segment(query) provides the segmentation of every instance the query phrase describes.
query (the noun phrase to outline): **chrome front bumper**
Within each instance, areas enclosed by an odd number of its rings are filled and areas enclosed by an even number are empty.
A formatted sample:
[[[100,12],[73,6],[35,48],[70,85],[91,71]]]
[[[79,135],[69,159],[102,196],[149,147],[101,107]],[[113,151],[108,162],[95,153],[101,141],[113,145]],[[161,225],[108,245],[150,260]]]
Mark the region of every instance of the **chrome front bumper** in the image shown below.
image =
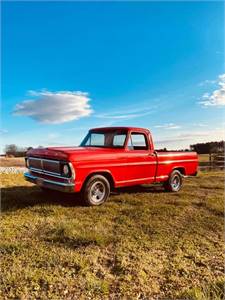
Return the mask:
[[[24,175],[25,180],[26,180],[33,183],[38,185],[40,187],[59,191],[64,192],[71,193],[75,191],[74,189],[75,185],[74,183],[65,183],[51,180],[42,178],[37,176],[32,175],[28,172],[27,171]]]

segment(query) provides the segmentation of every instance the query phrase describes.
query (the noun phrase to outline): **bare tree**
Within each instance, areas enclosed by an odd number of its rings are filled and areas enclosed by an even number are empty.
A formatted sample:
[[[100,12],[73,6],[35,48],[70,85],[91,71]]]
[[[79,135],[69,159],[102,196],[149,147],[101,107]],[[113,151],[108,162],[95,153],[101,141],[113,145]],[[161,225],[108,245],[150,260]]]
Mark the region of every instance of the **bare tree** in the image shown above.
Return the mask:
[[[5,154],[10,155],[11,155],[15,156],[16,152],[17,154],[18,148],[15,144],[8,144],[10,145],[6,145],[5,148]]]

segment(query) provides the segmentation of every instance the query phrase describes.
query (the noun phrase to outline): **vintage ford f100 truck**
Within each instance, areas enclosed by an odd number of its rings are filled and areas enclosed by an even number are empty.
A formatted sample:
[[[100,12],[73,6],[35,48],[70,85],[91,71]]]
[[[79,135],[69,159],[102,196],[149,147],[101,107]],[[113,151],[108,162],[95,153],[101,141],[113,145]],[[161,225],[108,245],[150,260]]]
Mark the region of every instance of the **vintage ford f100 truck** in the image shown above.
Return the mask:
[[[83,200],[86,205],[99,205],[106,201],[112,189],[120,187],[143,184],[162,183],[166,191],[177,192],[181,189],[183,177],[197,175],[198,159],[196,152],[174,151],[155,151],[152,138],[149,129],[126,127],[108,127],[106,128],[95,128],[90,130],[79,147],[59,147],[41,148],[29,150],[25,159],[28,170],[24,175],[26,180],[36,184],[44,189],[51,189],[66,192],[80,192]]]

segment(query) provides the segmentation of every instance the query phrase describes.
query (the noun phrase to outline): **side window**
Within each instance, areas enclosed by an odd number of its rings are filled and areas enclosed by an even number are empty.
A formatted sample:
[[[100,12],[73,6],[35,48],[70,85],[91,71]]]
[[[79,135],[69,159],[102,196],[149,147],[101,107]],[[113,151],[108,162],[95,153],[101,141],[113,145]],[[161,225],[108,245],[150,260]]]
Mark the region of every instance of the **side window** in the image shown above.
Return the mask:
[[[104,134],[92,133],[90,137],[90,140],[89,145],[92,146],[104,146],[105,143],[104,138],[105,140],[105,136]]]
[[[123,147],[125,142],[126,136],[126,134],[118,134],[114,136],[113,141],[113,146],[119,147]]]
[[[131,136],[131,138],[128,143],[128,148],[132,150],[132,149],[135,150],[147,150],[148,148],[148,146],[146,138],[144,134],[138,133],[132,133]]]

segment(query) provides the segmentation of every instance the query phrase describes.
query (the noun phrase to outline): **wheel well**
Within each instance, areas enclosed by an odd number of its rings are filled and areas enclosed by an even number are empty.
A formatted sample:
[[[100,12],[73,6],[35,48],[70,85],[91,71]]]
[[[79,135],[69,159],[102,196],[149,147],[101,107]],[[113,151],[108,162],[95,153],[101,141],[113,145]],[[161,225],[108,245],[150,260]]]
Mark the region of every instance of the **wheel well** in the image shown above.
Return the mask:
[[[114,180],[111,174],[107,172],[95,172],[90,174],[86,177],[86,178],[82,186],[82,188],[84,187],[86,183],[92,176],[97,175],[101,175],[105,177],[109,182],[110,183],[110,187],[112,190],[115,186]]]
[[[178,170],[182,175],[186,175],[186,171],[184,167],[177,167],[179,168],[174,168],[173,171],[176,170]]]

